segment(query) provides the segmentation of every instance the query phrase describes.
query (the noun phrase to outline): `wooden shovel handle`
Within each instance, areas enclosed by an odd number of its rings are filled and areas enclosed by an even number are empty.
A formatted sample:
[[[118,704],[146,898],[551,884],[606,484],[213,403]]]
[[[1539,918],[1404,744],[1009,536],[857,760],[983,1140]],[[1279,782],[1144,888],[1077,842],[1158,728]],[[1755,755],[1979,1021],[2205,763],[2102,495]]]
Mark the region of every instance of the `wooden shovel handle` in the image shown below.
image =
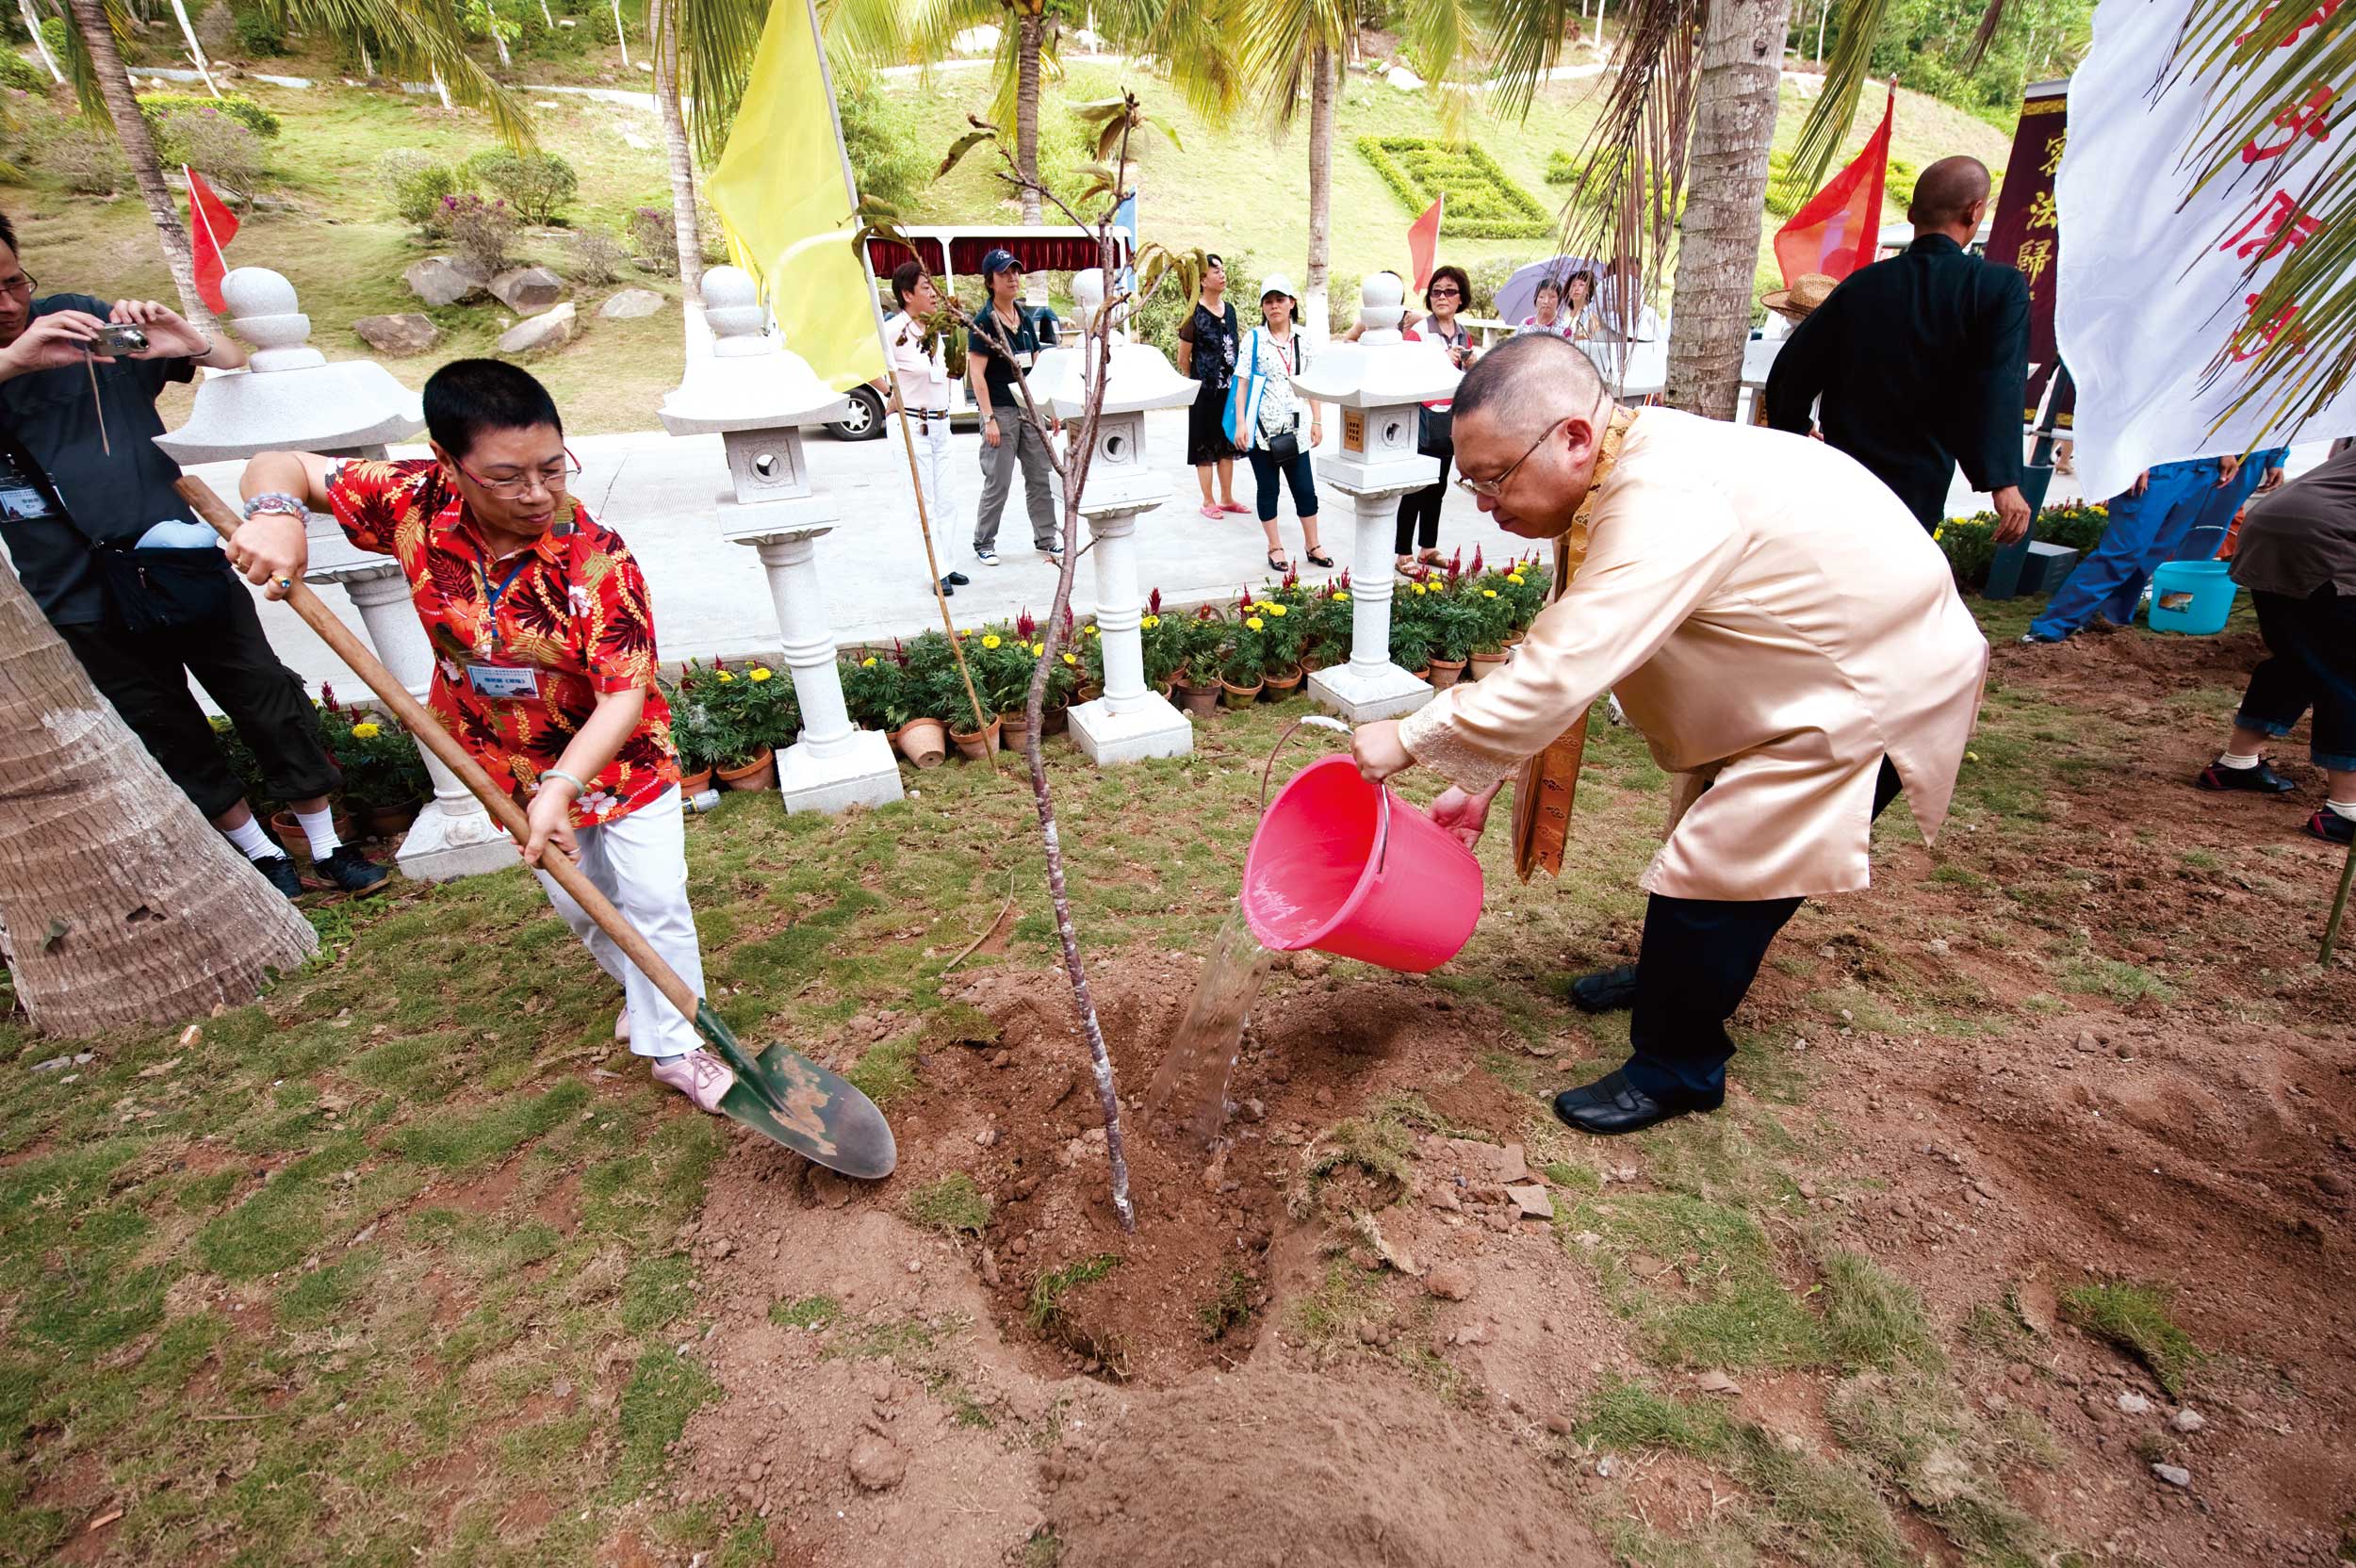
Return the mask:
[[[286,601],[393,713],[417,741],[434,752],[520,844],[530,834],[525,813],[418,700],[413,696],[305,582],[294,580]],[[573,862],[553,849],[543,857],[542,867],[692,1023],[698,1015],[699,1000],[685,983]],[[182,477],[175,487],[200,516],[227,540],[240,527],[238,517],[201,479]]]

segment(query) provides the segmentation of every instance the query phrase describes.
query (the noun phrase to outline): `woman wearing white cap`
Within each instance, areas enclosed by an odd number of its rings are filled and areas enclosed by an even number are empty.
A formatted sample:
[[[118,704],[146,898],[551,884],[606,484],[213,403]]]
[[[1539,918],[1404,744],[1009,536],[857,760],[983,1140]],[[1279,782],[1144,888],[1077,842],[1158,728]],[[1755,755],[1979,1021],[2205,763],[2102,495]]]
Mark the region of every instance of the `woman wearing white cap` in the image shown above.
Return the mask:
[[[1298,392],[1291,381],[1305,369],[1308,352],[1305,335],[1295,329],[1296,301],[1289,279],[1280,273],[1266,278],[1261,294],[1262,325],[1252,330],[1239,349],[1227,422],[1228,433],[1246,451],[1255,479],[1257,512],[1267,538],[1268,566],[1280,574],[1291,572],[1294,564],[1285,557],[1276,519],[1280,473],[1290,490],[1303,531],[1306,561],[1329,570],[1335,563],[1320,549],[1317,520],[1318,504],[1310,453],[1322,437],[1321,405]],[[1301,440],[1304,403],[1308,420],[1308,440]]]

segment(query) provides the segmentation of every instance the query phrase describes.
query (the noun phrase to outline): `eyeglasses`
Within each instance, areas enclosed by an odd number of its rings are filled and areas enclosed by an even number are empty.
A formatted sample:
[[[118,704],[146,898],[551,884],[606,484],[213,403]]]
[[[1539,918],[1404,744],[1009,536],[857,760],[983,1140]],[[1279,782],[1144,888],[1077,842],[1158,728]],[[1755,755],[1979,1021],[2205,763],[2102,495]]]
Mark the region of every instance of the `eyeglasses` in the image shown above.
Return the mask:
[[[1461,298],[1461,291],[1452,286],[1445,287],[1435,287],[1430,290],[1431,298]]]
[[[1494,479],[1477,480],[1459,474],[1454,482],[1471,496],[1497,499],[1516,470],[1528,461],[1552,435],[1574,416],[1564,416],[1547,427],[1520,458]]]
[[[570,480],[581,473],[581,465],[565,447],[564,463],[523,473],[488,476],[476,473],[452,458],[459,471],[493,497],[505,499],[518,498],[540,487],[552,494],[565,491]]]
[[[30,273],[21,273],[13,279],[0,280],[0,292],[18,295],[29,299],[37,292],[37,282]]]

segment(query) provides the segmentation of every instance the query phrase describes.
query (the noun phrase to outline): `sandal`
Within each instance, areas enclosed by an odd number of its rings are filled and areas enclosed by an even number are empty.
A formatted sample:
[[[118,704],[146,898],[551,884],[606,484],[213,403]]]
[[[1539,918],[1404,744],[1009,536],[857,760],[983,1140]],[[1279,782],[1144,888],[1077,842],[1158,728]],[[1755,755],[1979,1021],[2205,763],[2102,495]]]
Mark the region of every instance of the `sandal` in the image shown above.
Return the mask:
[[[1200,514],[1208,520],[1223,520],[1224,513],[1222,508],[1213,504],[1205,503],[1200,509]]]
[[[1436,548],[1428,548],[1419,551],[1415,559],[1418,564],[1433,566],[1443,565],[1443,560]]]
[[[1269,550],[1267,554],[1267,561],[1270,570],[1279,574],[1289,574],[1292,570],[1292,564],[1288,559],[1284,558],[1279,550]]]
[[[1233,500],[1223,502],[1219,509],[1222,513],[1239,515],[1251,515],[1252,509]]]
[[[1317,547],[1309,547],[1304,552],[1305,558],[1311,564],[1322,569],[1333,569],[1335,564],[1334,561]]]

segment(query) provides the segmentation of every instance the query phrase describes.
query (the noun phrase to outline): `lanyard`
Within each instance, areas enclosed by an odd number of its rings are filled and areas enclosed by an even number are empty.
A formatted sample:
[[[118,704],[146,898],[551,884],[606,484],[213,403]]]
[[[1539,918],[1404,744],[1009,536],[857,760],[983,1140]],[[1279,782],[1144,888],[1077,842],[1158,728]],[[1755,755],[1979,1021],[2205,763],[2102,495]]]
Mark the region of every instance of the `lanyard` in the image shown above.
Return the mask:
[[[476,573],[485,596],[485,635],[478,639],[478,647],[486,651],[500,641],[496,616],[498,604],[532,558],[528,550],[509,570],[495,590],[491,589],[481,562],[476,562]]]

